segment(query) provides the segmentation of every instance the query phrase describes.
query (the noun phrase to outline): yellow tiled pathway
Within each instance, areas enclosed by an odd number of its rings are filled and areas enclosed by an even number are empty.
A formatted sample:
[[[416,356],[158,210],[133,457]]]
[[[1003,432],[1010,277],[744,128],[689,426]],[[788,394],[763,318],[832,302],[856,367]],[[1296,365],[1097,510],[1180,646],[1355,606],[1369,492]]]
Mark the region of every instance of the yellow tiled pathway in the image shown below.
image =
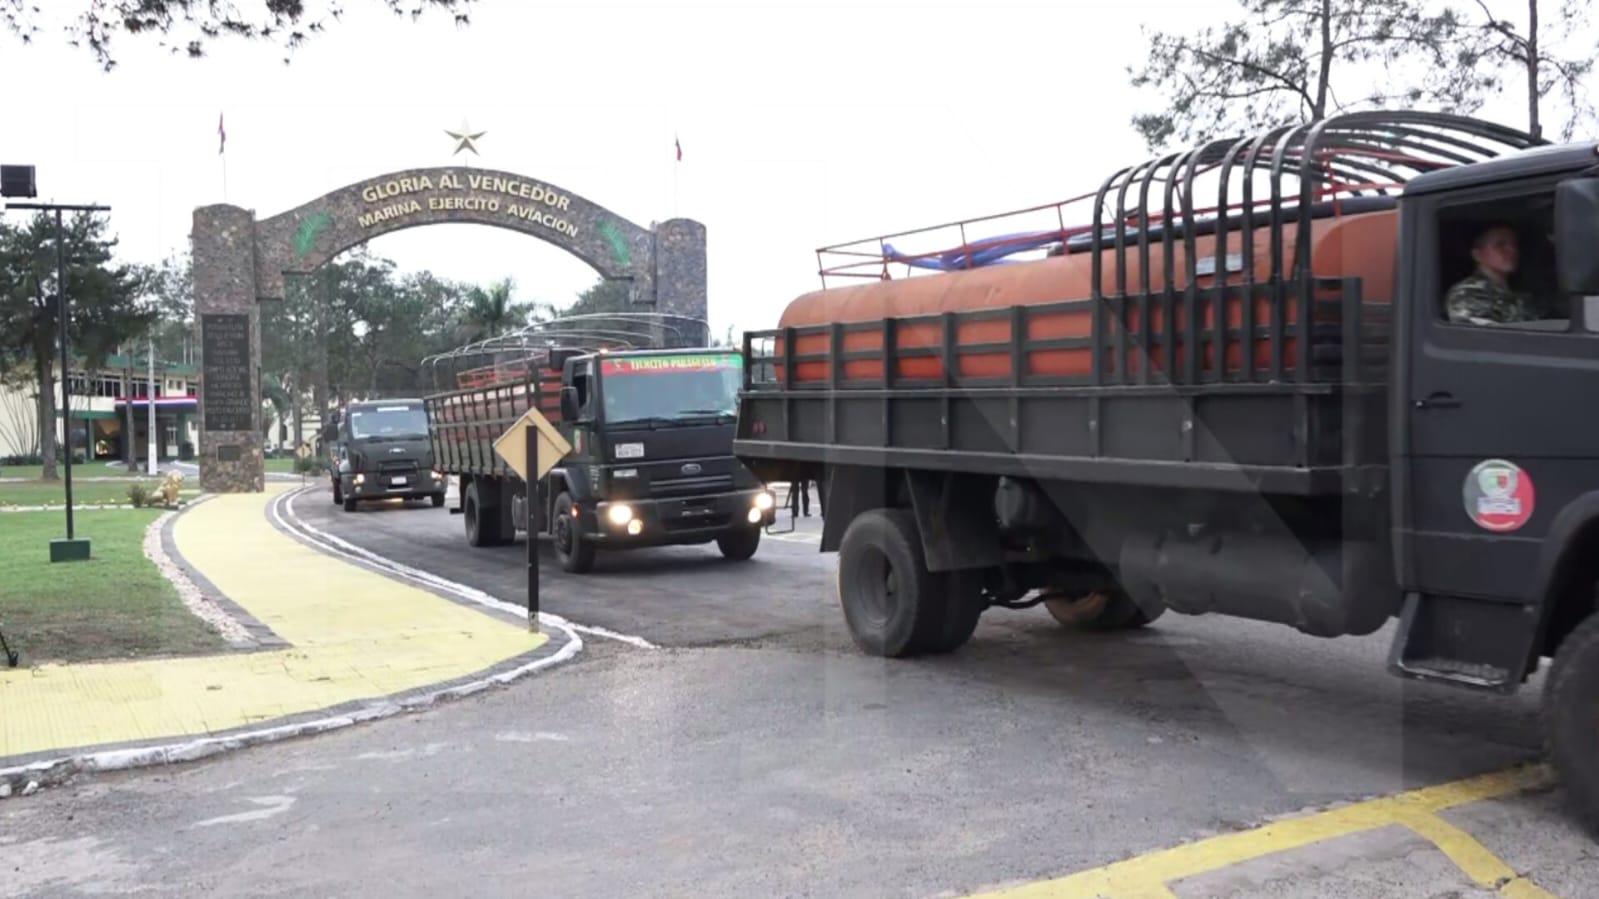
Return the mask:
[[[540,647],[548,637],[311,549],[276,530],[266,518],[266,504],[292,485],[269,484],[265,494],[222,494],[180,515],[172,533],[180,554],[224,594],[291,644],[291,648],[190,658],[0,669],[0,759],[42,752],[161,738],[196,736],[415,689],[469,675]]]

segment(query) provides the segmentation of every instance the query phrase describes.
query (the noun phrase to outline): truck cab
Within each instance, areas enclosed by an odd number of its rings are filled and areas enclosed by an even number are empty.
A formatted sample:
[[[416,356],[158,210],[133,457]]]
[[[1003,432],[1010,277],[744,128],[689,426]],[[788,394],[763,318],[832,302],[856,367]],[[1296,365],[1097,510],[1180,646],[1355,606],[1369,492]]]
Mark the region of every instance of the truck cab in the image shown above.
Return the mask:
[[[758,547],[762,529],[772,523],[775,502],[764,486],[732,453],[743,358],[733,350],[688,349],[595,353],[569,357],[563,362],[560,395],[560,429],[573,448],[548,479],[550,532],[558,555],[569,570],[587,569],[599,548],[716,543],[725,557],[748,559]]]
[[[362,501],[393,499],[429,499],[434,507],[443,507],[447,483],[444,475],[435,468],[426,415],[420,397],[350,403],[324,430],[324,443],[328,445],[333,501],[347,512],[354,512]]]

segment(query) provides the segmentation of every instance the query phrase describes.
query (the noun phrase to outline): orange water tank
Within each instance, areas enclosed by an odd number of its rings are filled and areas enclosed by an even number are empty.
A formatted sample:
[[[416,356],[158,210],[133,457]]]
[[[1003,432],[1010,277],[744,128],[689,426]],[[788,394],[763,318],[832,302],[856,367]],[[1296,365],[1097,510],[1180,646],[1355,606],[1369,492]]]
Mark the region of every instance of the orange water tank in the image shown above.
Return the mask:
[[[799,296],[785,308],[778,328],[881,321],[885,319],[1045,304],[1092,297],[1092,256],[1087,251],[1038,260],[819,290]],[[1392,293],[1398,220],[1393,209],[1317,219],[1311,222],[1311,270],[1319,277],[1360,277],[1365,302],[1387,304]],[[1092,312],[1087,309],[1033,314],[1027,317],[1027,338],[1038,340],[1092,337]],[[1024,361],[1024,373],[1036,376],[1084,376],[1093,372],[1090,348],[1033,350]],[[1012,355],[1006,351],[959,354],[957,377],[1006,377],[1011,373]],[[990,320],[959,323],[955,337],[958,347],[1011,341],[1011,322],[1007,316]],[[938,348],[942,342],[938,321],[899,324],[896,346]],[[937,355],[896,358],[895,378],[943,378],[943,365]],[[1271,271],[1271,232],[1265,226],[1254,231],[1252,248],[1255,283],[1265,283]],[[883,331],[881,327],[844,333],[844,352],[883,350]],[[1157,302],[1151,304],[1152,345],[1151,372],[1160,370],[1167,328]],[[845,380],[882,378],[881,356],[844,362],[842,376]],[[1135,241],[1124,252],[1127,294],[1132,297],[1141,289],[1139,252]],[[828,333],[798,335],[795,355],[826,354],[831,346]],[[1102,252],[1101,284],[1107,296],[1115,292],[1118,253],[1113,245]],[[795,362],[795,381],[823,381],[829,376],[826,361]],[[1151,287],[1164,290],[1164,247],[1153,238],[1150,245]],[[1295,255],[1297,225],[1291,215],[1284,230],[1282,256],[1286,271]],[[1174,244],[1175,289],[1186,287],[1186,255],[1182,239]],[[1214,259],[1216,238],[1197,234],[1194,247],[1201,262]],[[1242,300],[1234,297],[1227,302],[1226,320],[1234,328],[1242,326]],[[1185,324],[1179,295],[1175,355],[1179,366],[1186,363],[1181,331]],[[1242,368],[1242,348],[1238,339],[1229,339],[1226,354],[1229,369]],[[1256,302],[1254,321],[1262,329],[1272,322],[1270,304],[1262,298]],[[1284,335],[1284,366],[1291,369],[1298,354],[1291,330]],[[1269,366],[1269,337],[1256,340],[1255,366]],[[1235,257],[1242,251],[1242,234],[1232,229],[1226,235],[1228,256]],[[1128,302],[1128,330],[1138,334],[1138,303]],[[1130,374],[1140,369],[1135,338],[1127,355]],[[1227,284],[1243,284],[1243,271],[1228,271]],[[1201,320],[1206,329],[1214,324],[1214,309],[1207,308]],[[1286,328],[1297,323],[1291,304],[1285,305]],[[1213,273],[1196,279],[1201,288],[1215,285]],[[1207,345],[1203,365],[1212,365],[1213,350]],[[1104,353],[1103,364],[1113,365],[1113,353]],[[780,337],[775,351],[785,352]]]

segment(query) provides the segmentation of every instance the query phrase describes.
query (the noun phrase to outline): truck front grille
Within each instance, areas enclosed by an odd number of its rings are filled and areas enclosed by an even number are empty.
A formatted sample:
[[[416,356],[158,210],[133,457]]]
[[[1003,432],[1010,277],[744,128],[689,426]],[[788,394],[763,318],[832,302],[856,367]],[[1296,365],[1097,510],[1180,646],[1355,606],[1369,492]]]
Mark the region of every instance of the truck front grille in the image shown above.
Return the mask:
[[[730,491],[733,487],[733,479],[730,474],[712,475],[663,479],[652,479],[650,483],[650,492],[657,496],[669,496],[702,493],[710,493]]]

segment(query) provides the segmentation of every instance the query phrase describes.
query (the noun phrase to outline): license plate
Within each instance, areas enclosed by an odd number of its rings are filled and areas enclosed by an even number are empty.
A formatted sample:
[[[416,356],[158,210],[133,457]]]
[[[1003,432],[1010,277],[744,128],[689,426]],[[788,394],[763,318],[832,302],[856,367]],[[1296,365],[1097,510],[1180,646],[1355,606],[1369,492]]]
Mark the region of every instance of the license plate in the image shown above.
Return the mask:
[[[391,477],[390,482],[391,486],[399,486],[407,484],[407,478],[402,476],[397,477]]]

